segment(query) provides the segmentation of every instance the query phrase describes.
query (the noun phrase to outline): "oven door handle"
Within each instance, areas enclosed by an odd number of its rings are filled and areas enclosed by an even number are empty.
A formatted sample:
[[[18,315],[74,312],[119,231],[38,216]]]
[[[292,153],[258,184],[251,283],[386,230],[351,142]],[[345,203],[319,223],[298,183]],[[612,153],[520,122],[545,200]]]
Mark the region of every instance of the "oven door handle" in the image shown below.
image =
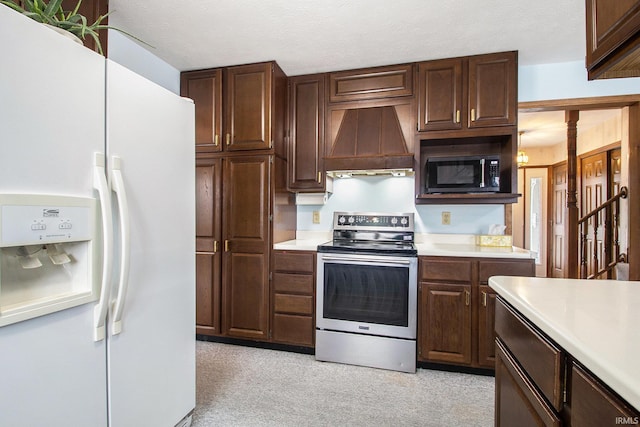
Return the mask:
[[[363,262],[372,262],[369,260],[359,258],[341,257],[322,256],[322,261],[340,261]],[[378,259],[373,261],[373,263],[387,263],[405,265],[409,265],[412,263],[408,260],[386,259],[382,260]]]

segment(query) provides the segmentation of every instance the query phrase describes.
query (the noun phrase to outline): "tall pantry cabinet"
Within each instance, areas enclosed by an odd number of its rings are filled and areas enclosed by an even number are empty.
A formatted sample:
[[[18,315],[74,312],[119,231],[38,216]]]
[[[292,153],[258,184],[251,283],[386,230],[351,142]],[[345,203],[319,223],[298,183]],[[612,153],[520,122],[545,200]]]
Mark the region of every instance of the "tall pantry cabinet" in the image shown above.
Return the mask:
[[[269,340],[270,254],[273,243],[295,238],[296,214],[293,196],[285,190],[287,166],[284,137],[286,121],[286,76],[274,61],[233,67],[184,72],[181,76],[181,95],[194,99],[196,111],[196,328],[197,334],[260,340]]]

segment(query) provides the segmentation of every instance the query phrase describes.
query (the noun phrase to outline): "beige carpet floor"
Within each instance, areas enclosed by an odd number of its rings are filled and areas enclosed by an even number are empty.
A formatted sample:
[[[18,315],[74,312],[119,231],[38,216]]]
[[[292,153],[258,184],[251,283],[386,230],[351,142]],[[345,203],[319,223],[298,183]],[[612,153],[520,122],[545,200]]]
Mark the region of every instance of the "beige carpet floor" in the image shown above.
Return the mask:
[[[193,423],[193,427],[228,426],[486,426],[493,426],[494,377],[420,369],[414,374],[317,361],[310,355],[208,342],[197,341],[197,403]]]

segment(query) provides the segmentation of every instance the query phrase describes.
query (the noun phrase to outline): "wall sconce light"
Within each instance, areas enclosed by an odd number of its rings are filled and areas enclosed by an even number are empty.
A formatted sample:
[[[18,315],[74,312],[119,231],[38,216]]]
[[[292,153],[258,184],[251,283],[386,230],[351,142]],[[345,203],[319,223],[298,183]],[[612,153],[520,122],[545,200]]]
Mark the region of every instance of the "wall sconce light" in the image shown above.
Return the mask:
[[[519,134],[518,148],[517,157],[517,162],[518,168],[527,164],[529,160],[528,156],[521,148],[521,144],[522,136],[524,133],[524,131],[520,131]]]

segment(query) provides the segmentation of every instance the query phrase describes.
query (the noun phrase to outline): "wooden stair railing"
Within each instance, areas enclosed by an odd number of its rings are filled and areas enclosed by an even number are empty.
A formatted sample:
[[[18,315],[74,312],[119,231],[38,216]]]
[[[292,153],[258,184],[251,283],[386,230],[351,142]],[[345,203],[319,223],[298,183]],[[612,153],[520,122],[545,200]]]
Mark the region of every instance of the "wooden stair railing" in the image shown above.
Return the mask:
[[[627,198],[628,191],[627,187],[620,187],[620,192],[578,220],[578,228],[580,236],[580,252],[581,256],[580,265],[580,278],[593,279],[599,278],[606,273],[609,278],[610,273],[619,262],[626,262],[626,255],[620,253],[619,236],[619,224],[620,198]],[[601,225],[601,219],[604,215],[603,225],[605,230],[604,249],[604,265],[600,268],[600,258],[597,242],[598,231]],[[593,245],[592,258],[589,260],[588,248],[588,239],[590,230],[593,237]],[[591,264],[591,273],[589,273],[589,262],[590,260]]]

